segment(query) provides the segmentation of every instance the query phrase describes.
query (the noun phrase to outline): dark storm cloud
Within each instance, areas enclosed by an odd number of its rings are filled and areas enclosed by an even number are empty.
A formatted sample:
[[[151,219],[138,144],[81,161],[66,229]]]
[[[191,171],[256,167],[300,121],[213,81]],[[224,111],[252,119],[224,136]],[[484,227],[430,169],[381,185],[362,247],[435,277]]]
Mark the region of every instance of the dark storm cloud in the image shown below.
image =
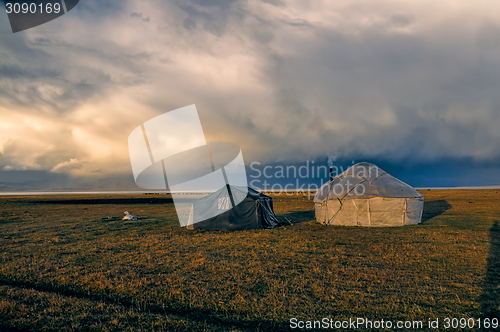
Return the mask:
[[[397,2],[385,1],[376,5],[359,1],[342,2],[266,1],[213,1],[191,0],[179,2],[153,0],[149,1],[85,1],[60,19],[24,33],[0,36],[0,167],[7,169],[38,169],[81,174],[130,172],[127,148],[127,134],[139,124],[158,114],[193,103],[197,104],[207,139],[236,142],[241,146],[247,162],[297,161],[335,154],[347,159],[361,156],[393,161],[431,162],[447,158],[463,158],[490,164],[500,163],[500,22],[493,8],[487,11],[476,5],[463,3],[454,7],[444,3]]]
[[[500,61],[489,54],[490,51],[477,46],[474,39],[462,38],[458,35],[446,35],[448,42],[442,45],[436,44],[425,35],[392,33],[385,28],[357,32],[355,36],[342,34],[335,30],[311,26],[307,38],[297,38],[287,45],[291,55],[282,54],[270,48],[267,53],[267,72],[274,88],[277,105],[280,113],[286,115],[279,124],[287,126],[292,134],[276,141],[277,145],[301,145],[313,154],[326,153],[324,142],[331,142],[329,149],[347,154],[382,155],[389,159],[410,157],[432,159],[445,154],[452,156],[472,156],[482,159],[498,158],[500,154],[497,131],[500,125],[499,95]],[[410,24],[412,20],[400,17],[395,21],[394,16],[389,19],[397,27]],[[307,124],[314,124],[317,119],[321,119],[321,123],[308,129]],[[268,132],[271,137],[273,128],[268,128]],[[494,34],[490,32],[489,37],[495,39]]]
[[[238,0],[225,0],[219,1],[215,0],[211,1],[195,0],[186,0],[178,3],[179,8],[189,15],[183,22],[183,26],[187,29],[191,30],[199,27],[206,31],[215,35],[220,36],[224,33],[228,23],[229,16],[240,16],[242,13],[238,10],[240,1]]]

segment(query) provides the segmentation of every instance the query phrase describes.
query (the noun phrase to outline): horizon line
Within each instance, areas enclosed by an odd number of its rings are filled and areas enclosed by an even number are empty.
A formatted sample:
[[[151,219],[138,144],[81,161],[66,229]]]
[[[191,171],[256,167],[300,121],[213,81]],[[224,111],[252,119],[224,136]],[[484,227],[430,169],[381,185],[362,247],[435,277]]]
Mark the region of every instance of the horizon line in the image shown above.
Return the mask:
[[[108,191],[35,191],[13,192],[0,192],[0,196],[25,196],[48,195],[102,195],[125,194],[123,195],[132,194],[141,194],[145,195],[150,194],[154,195],[155,194],[159,195],[166,194],[173,194],[169,191],[155,191],[133,190],[112,190]],[[416,190],[467,190],[496,189],[500,189],[500,185],[486,185],[484,186],[468,186],[446,187],[417,187]],[[282,190],[262,190],[259,188],[254,188],[258,191],[272,193],[279,192],[277,193],[296,192],[296,193],[303,192],[314,192],[319,189],[287,189],[286,191]],[[174,192],[174,194],[209,194],[212,192],[200,191],[189,191],[184,192]]]

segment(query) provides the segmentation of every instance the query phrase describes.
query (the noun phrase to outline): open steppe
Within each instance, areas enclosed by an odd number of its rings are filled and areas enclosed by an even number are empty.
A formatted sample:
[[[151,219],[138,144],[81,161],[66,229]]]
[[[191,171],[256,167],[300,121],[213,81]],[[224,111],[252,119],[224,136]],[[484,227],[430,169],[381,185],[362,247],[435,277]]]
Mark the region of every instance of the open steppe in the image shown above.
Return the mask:
[[[323,226],[314,221],[313,202],[307,195],[274,196],[275,211],[279,219],[289,218],[293,225],[266,230],[224,232],[191,231],[179,227],[173,203],[167,195],[117,196],[46,196],[0,197],[0,331],[17,331],[290,331],[290,318],[301,320],[318,320],[327,317],[338,320],[360,317],[376,320],[423,320],[449,317],[463,318],[500,317],[500,190],[422,190],[425,197],[423,221],[420,225],[394,228],[371,228]],[[136,221],[121,221],[124,210],[142,217]]]

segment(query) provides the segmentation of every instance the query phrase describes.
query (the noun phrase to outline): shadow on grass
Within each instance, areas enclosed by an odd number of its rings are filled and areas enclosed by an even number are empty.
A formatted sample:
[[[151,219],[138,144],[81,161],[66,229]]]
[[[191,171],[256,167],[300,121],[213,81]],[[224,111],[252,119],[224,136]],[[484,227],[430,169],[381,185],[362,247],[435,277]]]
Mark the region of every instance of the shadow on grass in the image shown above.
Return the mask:
[[[424,201],[423,211],[422,216],[422,222],[426,221],[442,214],[448,210],[452,208],[452,206],[445,200],[435,200],[433,201]]]
[[[495,221],[489,232],[490,242],[490,247],[487,259],[487,266],[485,278],[483,285],[483,292],[480,298],[481,306],[481,316],[484,318],[496,318],[500,320],[500,241],[500,229],[499,222]]]
[[[277,215],[278,220],[285,220],[285,217],[293,223],[298,223],[305,222],[313,220],[315,220],[315,212],[313,211],[297,211],[293,212],[285,213]]]
[[[286,321],[248,320],[242,320],[236,319],[244,312],[240,312],[232,310],[218,310],[198,308],[194,308],[178,307],[169,303],[165,303],[165,305],[152,304],[148,305],[134,303],[134,300],[130,298],[113,297],[112,295],[96,294],[95,295],[87,291],[73,289],[55,284],[34,283],[18,280],[12,280],[0,277],[0,285],[4,285],[32,290],[57,294],[61,296],[65,296],[94,301],[99,301],[132,309],[149,314],[171,315],[174,318],[179,318],[197,322],[206,323],[216,326],[230,326],[240,331],[263,331],[261,332],[289,331],[289,326]],[[0,321],[0,330],[4,332],[4,328]]]

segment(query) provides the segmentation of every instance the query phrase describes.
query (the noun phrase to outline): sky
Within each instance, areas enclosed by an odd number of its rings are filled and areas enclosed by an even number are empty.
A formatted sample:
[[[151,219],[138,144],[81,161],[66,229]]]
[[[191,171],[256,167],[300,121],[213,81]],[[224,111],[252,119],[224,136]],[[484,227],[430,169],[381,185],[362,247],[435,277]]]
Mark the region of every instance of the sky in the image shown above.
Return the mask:
[[[262,165],[302,165],[310,160],[325,164],[328,156],[346,165],[370,160],[413,186],[499,185],[500,179],[500,3],[489,1],[372,1],[198,0],[176,1],[150,0],[82,0],[72,11],[53,21],[13,35],[6,14],[0,12],[0,185],[0,190],[65,187],[108,180],[111,187],[128,189],[134,186],[127,145],[128,134],[140,124],[158,115],[187,105],[196,104],[207,140],[232,142],[240,145],[247,167],[256,162]]]

